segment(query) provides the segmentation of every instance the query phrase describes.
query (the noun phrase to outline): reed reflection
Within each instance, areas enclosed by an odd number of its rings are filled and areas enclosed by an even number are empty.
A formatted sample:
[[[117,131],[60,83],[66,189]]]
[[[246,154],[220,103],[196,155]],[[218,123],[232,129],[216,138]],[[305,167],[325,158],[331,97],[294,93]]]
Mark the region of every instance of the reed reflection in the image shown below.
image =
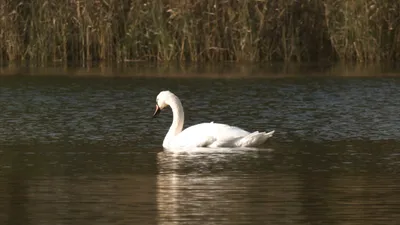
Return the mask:
[[[147,224],[156,224],[155,186],[155,176],[142,175],[110,175],[108,176],[98,176],[64,177],[60,176],[54,177],[37,177],[26,182],[29,187],[26,194],[28,201],[20,202],[14,202],[25,206],[26,212],[18,210],[13,213],[19,213],[20,218],[28,218],[31,224],[54,224],[67,223],[72,220],[74,224],[84,224],[95,221],[96,224],[108,224],[112,221],[124,224],[128,223]]]

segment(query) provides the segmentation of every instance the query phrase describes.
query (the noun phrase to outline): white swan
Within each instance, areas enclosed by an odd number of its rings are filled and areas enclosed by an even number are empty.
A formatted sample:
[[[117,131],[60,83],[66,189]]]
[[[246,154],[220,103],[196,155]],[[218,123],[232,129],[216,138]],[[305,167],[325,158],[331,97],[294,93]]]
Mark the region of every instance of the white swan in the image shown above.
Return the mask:
[[[256,131],[251,133],[237,127],[224,124],[214,123],[203,123],[191,126],[182,131],[184,122],[184,111],[181,102],[178,97],[169,91],[161,91],[156,98],[156,107],[153,118],[159,114],[161,110],[168,106],[171,107],[173,115],[173,122],[163,142],[163,147],[167,149],[180,148],[207,147],[213,148],[228,147],[230,148],[235,147],[256,147],[266,142],[268,138],[272,137],[274,131],[267,132],[260,132]]]

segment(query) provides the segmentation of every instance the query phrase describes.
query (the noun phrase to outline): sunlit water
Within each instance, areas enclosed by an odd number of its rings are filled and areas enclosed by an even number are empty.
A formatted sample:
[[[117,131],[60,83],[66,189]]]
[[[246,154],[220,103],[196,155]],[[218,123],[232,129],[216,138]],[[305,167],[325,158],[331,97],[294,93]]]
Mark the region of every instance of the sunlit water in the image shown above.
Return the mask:
[[[395,77],[359,78],[327,77],[248,78],[244,79],[157,78],[41,77],[12,76],[0,78],[0,223],[5,224],[362,224],[400,224],[400,79]],[[163,151],[161,145],[172,118],[170,110],[163,111],[157,119],[151,119],[157,93],[168,88],[180,97],[185,108],[186,126],[207,121],[226,123],[250,130],[276,130],[275,136],[259,150],[223,150],[210,152],[204,151],[174,153]]]

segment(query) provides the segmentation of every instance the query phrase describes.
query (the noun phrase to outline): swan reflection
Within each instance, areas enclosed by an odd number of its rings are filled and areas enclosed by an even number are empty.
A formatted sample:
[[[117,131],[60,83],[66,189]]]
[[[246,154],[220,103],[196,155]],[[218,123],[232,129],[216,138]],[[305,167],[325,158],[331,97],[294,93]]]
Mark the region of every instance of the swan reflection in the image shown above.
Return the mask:
[[[158,157],[159,172],[157,180],[157,204],[159,220],[159,224],[177,224],[196,221],[200,224],[208,223],[225,224],[241,223],[247,221],[259,222],[270,221],[281,222],[289,220],[296,220],[300,214],[299,196],[296,190],[299,185],[299,180],[291,175],[275,173],[268,174],[252,173],[251,170],[243,172],[246,165],[242,162],[252,163],[252,158],[258,157],[257,151],[249,152],[237,152],[227,151],[232,154],[211,152],[205,153],[199,149],[199,152],[182,153],[172,152],[159,152]],[[275,216],[283,209],[288,217]]]

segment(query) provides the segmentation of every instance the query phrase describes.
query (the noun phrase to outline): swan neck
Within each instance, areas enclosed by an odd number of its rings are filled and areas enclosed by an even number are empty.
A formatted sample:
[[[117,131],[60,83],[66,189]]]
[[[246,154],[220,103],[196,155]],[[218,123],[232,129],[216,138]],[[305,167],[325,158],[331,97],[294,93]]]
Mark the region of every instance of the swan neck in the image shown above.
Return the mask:
[[[184,111],[180,100],[175,96],[174,95],[168,103],[170,106],[172,110],[173,116],[173,121],[170,128],[164,141],[167,141],[179,134],[182,131],[184,123]]]

